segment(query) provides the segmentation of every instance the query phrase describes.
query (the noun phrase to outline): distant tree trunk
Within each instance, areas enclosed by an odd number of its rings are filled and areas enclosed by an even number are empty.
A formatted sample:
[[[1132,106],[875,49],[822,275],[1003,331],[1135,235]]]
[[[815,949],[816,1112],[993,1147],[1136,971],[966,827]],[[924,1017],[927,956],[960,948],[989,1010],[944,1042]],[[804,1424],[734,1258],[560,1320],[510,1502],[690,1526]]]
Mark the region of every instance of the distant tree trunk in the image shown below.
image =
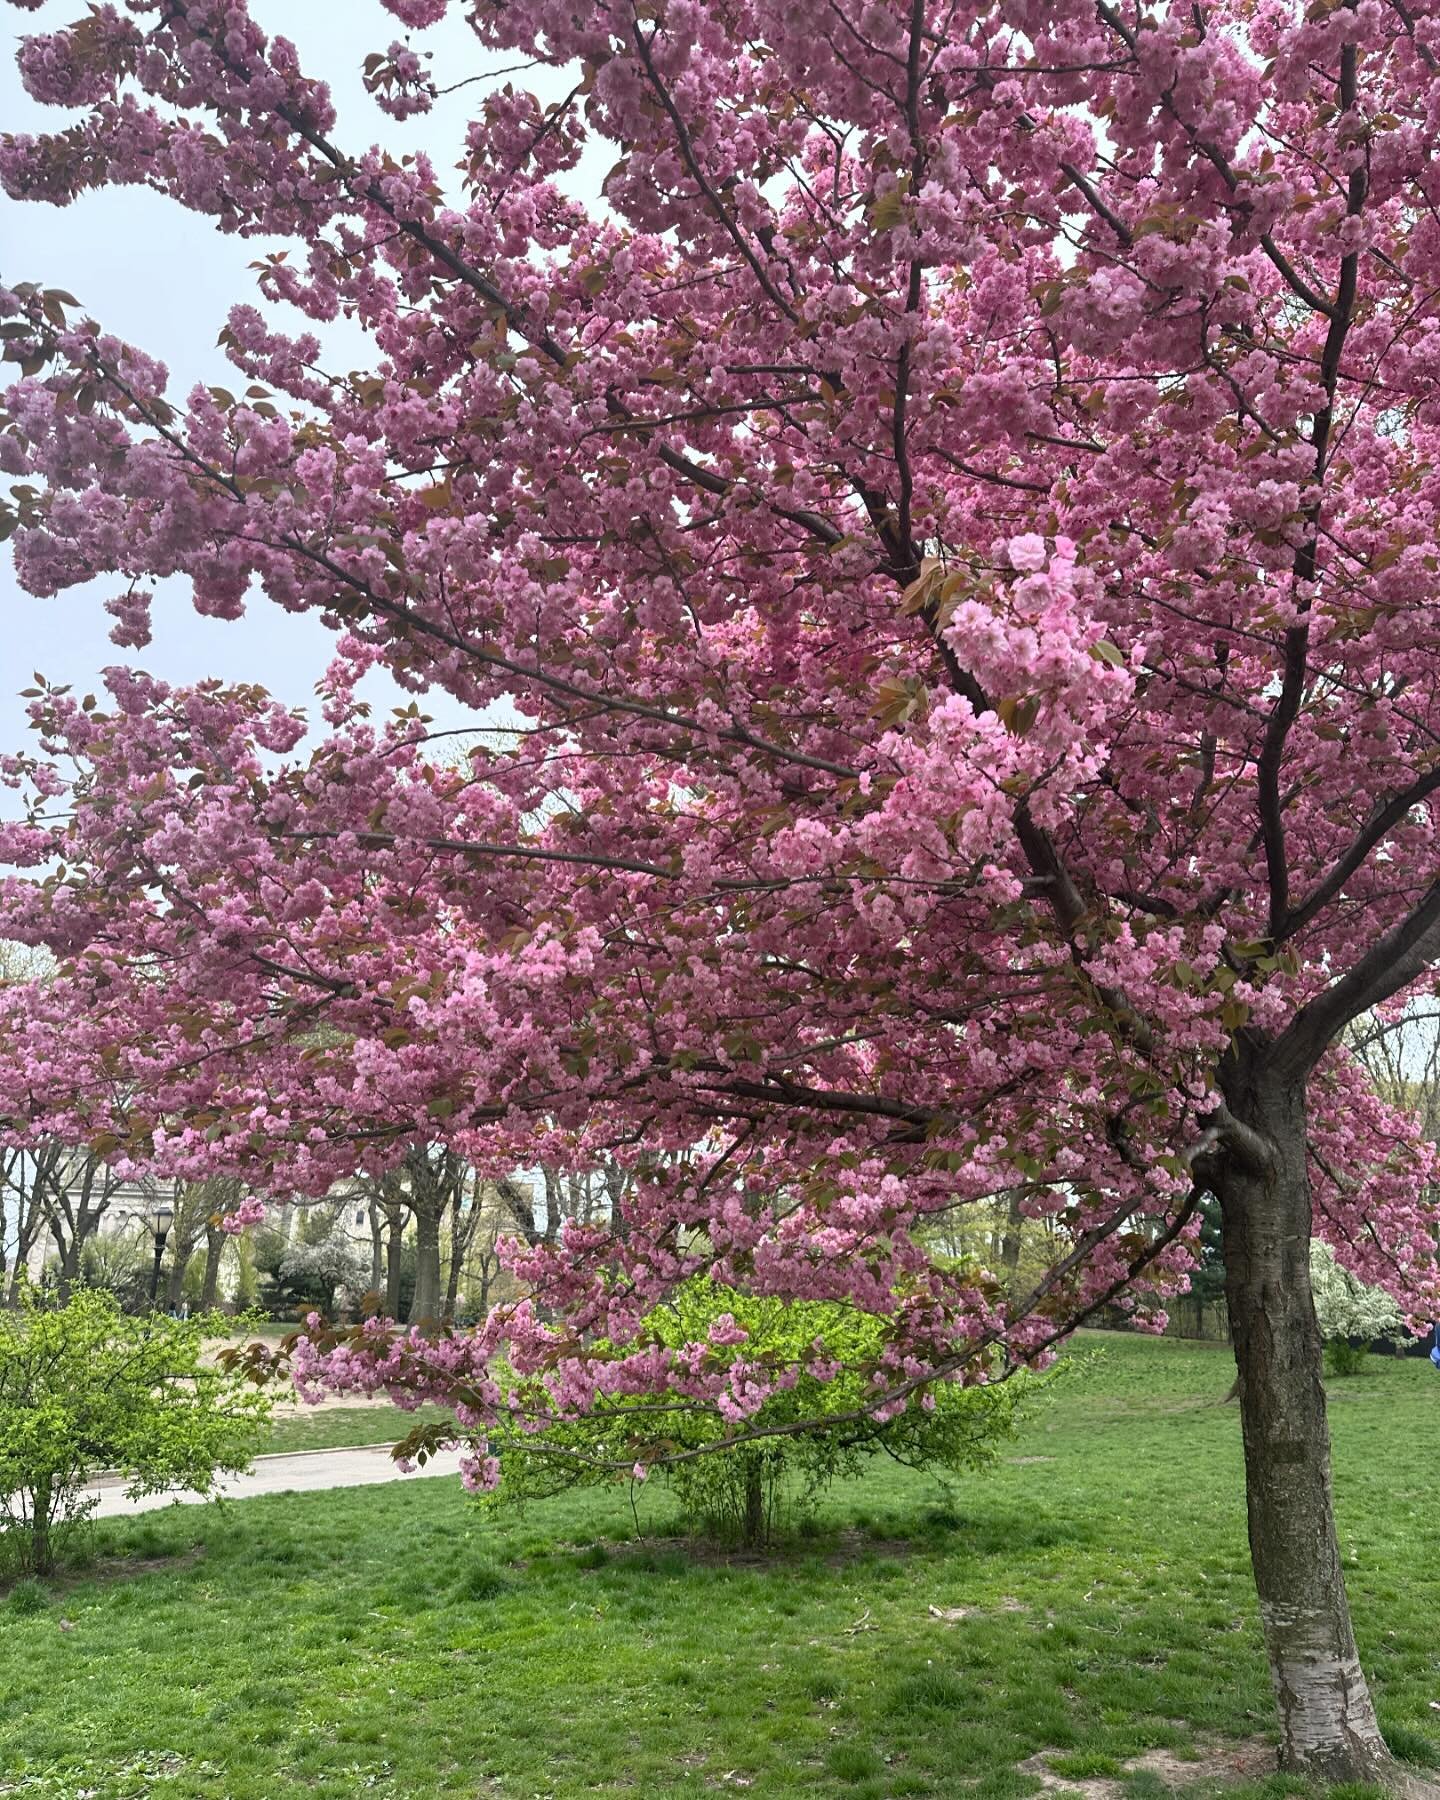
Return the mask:
[[[533,1206],[527,1193],[518,1183],[507,1177],[502,1177],[496,1183],[496,1193],[510,1214],[515,1224],[528,1244],[533,1247],[541,1241],[541,1233],[535,1217]]]
[[[450,1262],[442,1316],[445,1323],[453,1324],[457,1308],[458,1291],[468,1246],[468,1235],[463,1232],[461,1209],[457,1203],[452,1212],[451,1229]]]
[[[198,1310],[202,1312],[212,1311],[217,1303],[219,1276],[227,1235],[219,1226],[206,1224],[206,1255]]]
[[[1007,1213],[1006,1222],[1000,1245],[1000,1261],[1007,1273],[1009,1281],[1012,1285],[1018,1272],[1022,1243],[1021,1230],[1023,1223],[1023,1215],[1020,1209],[1021,1194],[1018,1189],[1012,1189],[1007,1196]]]
[[[488,1315],[490,1304],[490,1289],[494,1271],[498,1271],[498,1259],[495,1255],[493,1248],[487,1248],[479,1260],[478,1274],[479,1278],[478,1313],[483,1318]]]
[[[371,1264],[370,1287],[372,1293],[379,1295],[383,1292],[385,1277],[382,1212],[373,1196],[368,1203],[368,1218],[371,1237]]]
[[[416,1238],[416,1284],[408,1319],[411,1325],[439,1319],[441,1304],[440,1217],[433,1207],[421,1205],[415,1208]]]
[[[57,1235],[57,1247],[60,1253],[57,1275],[57,1298],[61,1306],[69,1302],[74,1286],[79,1282],[81,1263],[81,1244],[76,1235],[62,1241]]]
[[[32,1205],[29,1210],[21,1213],[17,1219],[17,1234],[14,1260],[11,1266],[9,1283],[6,1293],[6,1305],[12,1309],[19,1305],[19,1289],[28,1276],[30,1257],[43,1225],[43,1219],[38,1208]]]
[[[193,1255],[193,1248],[179,1238],[173,1245],[170,1267],[165,1286],[164,1304],[167,1311],[177,1310],[183,1297],[183,1282]]]
[[[565,1214],[563,1185],[559,1173],[546,1166],[542,1171],[545,1191],[545,1219],[543,1240],[547,1245],[555,1242]]]
[[[404,1215],[399,1207],[389,1209],[386,1245],[385,1298],[384,1311],[387,1318],[394,1319],[399,1317],[403,1266],[404,1232]]]
[[[1256,1134],[1260,1148],[1253,1157],[1227,1156],[1220,1182],[1227,1298],[1233,1327],[1246,1472],[1249,1534],[1262,1628],[1282,1725],[1281,1765],[1328,1783],[1385,1782],[1392,1768],[1357,1654],[1334,1523],[1321,1339],[1314,1311],[1310,1280],[1311,1204],[1307,1166],[1304,1086],[1282,1083],[1262,1065],[1230,1070],[1225,1092],[1232,1113]]]
[[[748,1460],[745,1477],[744,1512],[742,1524],[742,1541],[746,1548],[758,1548],[763,1546],[766,1536],[766,1520],[762,1466],[758,1457]]]

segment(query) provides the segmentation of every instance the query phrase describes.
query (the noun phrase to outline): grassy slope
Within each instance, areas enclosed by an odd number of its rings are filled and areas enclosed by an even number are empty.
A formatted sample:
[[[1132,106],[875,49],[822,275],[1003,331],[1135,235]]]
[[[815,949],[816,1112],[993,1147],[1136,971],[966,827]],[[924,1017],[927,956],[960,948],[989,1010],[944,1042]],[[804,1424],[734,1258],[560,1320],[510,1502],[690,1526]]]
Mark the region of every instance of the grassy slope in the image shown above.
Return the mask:
[[[1270,1705],[1246,1564],[1236,1408],[1217,1405],[1232,1375],[1225,1350],[1112,1337],[1014,1450],[1022,1460],[959,1486],[947,1507],[933,1482],[888,1469],[834,1495],[824,1522],[847,1535],[806,1540],[768,1567],[707,1561],[659,1538],[668,1510],[663,1494],[642,1493],[640,1547],[624,1495],[553,1503],[502,1525],[477,1515],[448,1480],[253,1501],[220,1512],[186,1509],[103,1528],[99,1548],[139,1559],[204,1552],[183,1564],[79,1578],[35,1617],[0,1608],[0,1795],[223,1800],[491,1798],[531,1800],[623,1793],[664,1800],[749,1788],[755,1795],[1005,1797],[1035,1788],[1015,1764],[1048,1747],[1066,1777],[1105,1773],[1136,1750],[1269,1730]],[[1332,1389],[1341,1529],[1362,1645],[1388,1728],[1424,1732],[1440,1692],[1435,1432],[1440,1384],[1426,1363],[1386,1364]],[[935,1619],[928,1607],[972,1609],[955,1623]],[[1134,1800],[1157,1792],[1153,1776],[1132,1780]]]

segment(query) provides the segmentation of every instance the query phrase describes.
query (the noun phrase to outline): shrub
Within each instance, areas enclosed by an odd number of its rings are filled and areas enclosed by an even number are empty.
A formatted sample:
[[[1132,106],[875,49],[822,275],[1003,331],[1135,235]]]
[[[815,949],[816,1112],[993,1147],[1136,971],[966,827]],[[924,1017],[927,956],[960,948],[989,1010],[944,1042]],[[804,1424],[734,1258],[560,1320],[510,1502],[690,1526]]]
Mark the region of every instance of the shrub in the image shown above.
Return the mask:
[[[1343,1337],[1332,1337],[1326,1341],[1324,1353],[1327,1372],[1334,1377],[1347,1377],[1361,1374],[1369,1353],[1369,1346],[1367,1342],[1353,1343]]]
[[[0,1313],[0,1550],[20,1571],[50,1573],[64,1532],[91,1513],[96,1502],[82,1491],[92,1476],[109,1469],[120,1474],[130,1495],[181,1488],[209,1492],[218,1471],[247,1467],[271,1405],[238,1375],[203,1363],[202,1343],[217,1321],[126,1315],[111,1292],[80,1290],[64,1307],[47,1307],[27,1288],[15,1309]]]
[[[345,1235],[337,1219],[324,1237],[315,1242],[300,1237],[285,1246],[275,1266],[274,1296],[283,1305],[293,1306],[302,1312],[314,1306],[328,1318],[335,1315],[337,1296],[342,1289],[356,1297],[366,1288],[369,1270],[359,1250]]]
[[[908,1466],[951,1473],[987,1466],[1016,1431],[1022,1405],[1041,1379],[1019,1374],[1002,1383],[968,1386],[944,1382],[911,1397],[904,1411],[886,1422],[845,1416],[862,1409],[872,1390],[863,1369],[878,1362],[885,1341],[883,1320],[834,1303],[753,1298],[702,1277],[685,1284],[646,1321],[652,1341],[667,1349],[706,1340],[711,1323],[728,1314],[746,1333],[745,1358],[793,1368],[816,1346],[845,1371],[829,1382],[802,1374],[792,1387],[773,1393],[743,1429],[785,1427],[818,1418],[815,1428],[732,1443],[737,1429],[712,1409],[666,1412],[663,1440],[655,1441],[644,1401],[605,1400],[585,1419],[560,1423],[539,1434],[513,1433],[494,1441],[504,1475],[493,1504],[513,1504],[619,1478],[614,1466],[655,1460],[655,1476],[669,1485],[692,1532],[709,1540],[755,1547],[767,1543],[790,1511],[807,1509],[835,1480],[856,1476],[871,1457],[885,1454]]]
[[[81,1274],[84,1285],[89,1288],[110,1290],[125,1310],[137,1310],[148,1297],[149,1263],[144,1246],[136,1234],[117,1232],[101,1233],[87,1240],[81,1251]]]

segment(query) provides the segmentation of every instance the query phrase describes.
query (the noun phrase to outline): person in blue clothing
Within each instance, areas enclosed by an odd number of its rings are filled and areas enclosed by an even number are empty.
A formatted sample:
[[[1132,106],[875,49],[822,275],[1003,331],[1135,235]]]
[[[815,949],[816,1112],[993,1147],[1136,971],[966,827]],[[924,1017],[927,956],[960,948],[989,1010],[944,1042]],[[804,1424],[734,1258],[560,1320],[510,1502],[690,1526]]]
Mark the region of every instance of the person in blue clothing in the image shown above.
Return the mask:
[[[1429,1354],[1429,1358],[1435,1368],[1440,1369],[1440,1326],[1432,1326],[1433,1343]]]

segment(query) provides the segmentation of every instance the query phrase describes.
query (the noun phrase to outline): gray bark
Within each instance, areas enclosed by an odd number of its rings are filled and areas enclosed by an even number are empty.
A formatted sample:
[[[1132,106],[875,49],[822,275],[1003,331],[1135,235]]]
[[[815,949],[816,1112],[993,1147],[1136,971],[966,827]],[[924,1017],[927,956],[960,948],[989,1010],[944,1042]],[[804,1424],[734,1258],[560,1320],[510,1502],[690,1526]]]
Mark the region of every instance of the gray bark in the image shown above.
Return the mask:
[[[415,1212],[416,1236],[416,1284],[408,1321],[411,1325],[439,1319],[442,1301],[440,1249],[441,1243],[439,1211],[429,1206],[417,1206]]]
[[[1012,1189],[1007,1196],[1007,1215],[1000,1245],[1000,1261],[1007,1274],[1009,1284],[1013,1287],[1018,1271],[1022,1244],[1021,1231],[1024,1217],[1020,1209],[1021,1193],[1020,1189]]]
[[[183,1282],[193,1255],[193,1248],[172,1233],[172,1242],[169,1271],[166,1280],[163,1301],[166,1310],[176,1310],[179,1306],[183,1296]]]
[[[398,1318],[403,1269],[404,1211],[397,1206],[387,1209],[386,1265],[385,1274],[385,1298],[384,1311],[387,1318]]]
[[[1321,1337],[1315,1318],[1309,1272],[1311,1217],[1303,1083],[1239,1061],[1227,1070],[1226,1097],[1231,1113],[1254,1141],[1241,1151],[1231,1147],[1219,1168],[1227,1299],[1232,1324],[1246,1470],[1249,1537],[1264,1640],[1280,1714],[1282,1767],[1328,1783],[1393,1781],[1393,1772],[1357,1654],[1334,1521]]]
[[[203,1313],[213,1310],[217,1302],[219,1276],[227,1235],[219,1226],[206,1225],[206,1256],[199,1305],[199,1310]]]
[[[383,1214],[373,1195],[368,1202],[368,1219],[371,1236],[371,1260],[370,1291],[377,1296],[384,1292],[385,1272],[383,1228]]]
[[[62,1305],[67,1303],[80,1277],[81,1252],[84,1245],[72,1237],[70,1240],[57,1239],[60,1254],[57,1275],[57,1298]]]

